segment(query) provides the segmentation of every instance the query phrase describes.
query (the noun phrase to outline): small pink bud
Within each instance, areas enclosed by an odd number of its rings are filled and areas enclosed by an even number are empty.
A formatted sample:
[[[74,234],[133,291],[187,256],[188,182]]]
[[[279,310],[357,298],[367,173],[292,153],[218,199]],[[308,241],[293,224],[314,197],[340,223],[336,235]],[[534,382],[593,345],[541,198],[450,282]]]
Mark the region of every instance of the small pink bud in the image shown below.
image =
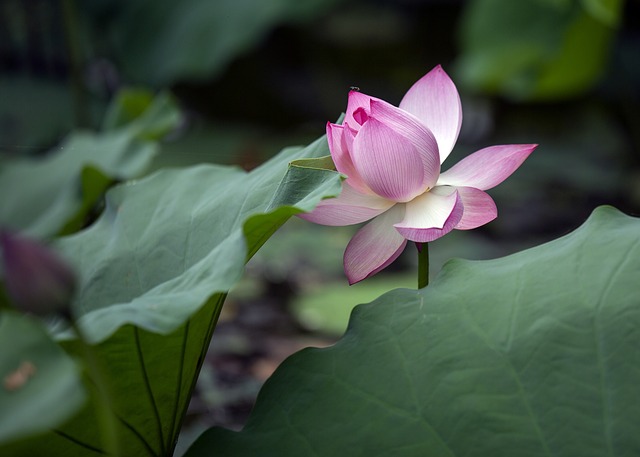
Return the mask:
[[[7,292],[16,307],[24,311],[39,315],[43,315],[68,310],[75,287],[75,275],[70,266],[51,250],[37,241],[13,234],[3,230],[0,234],[0,240],[3,256],[4,281]]]

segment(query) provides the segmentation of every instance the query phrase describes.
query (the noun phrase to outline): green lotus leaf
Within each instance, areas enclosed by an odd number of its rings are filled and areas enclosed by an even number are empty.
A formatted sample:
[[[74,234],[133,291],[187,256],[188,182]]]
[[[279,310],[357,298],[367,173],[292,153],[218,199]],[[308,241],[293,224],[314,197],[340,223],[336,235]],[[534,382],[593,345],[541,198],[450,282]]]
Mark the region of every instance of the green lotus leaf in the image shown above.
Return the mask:
[[[249,174],[239,168],[208,165],[160,171],[141,180],[118,186],[108,192],[103,215],[87,230],[59,240],[55,246],[80,274],[80,289],[72,307],[83,333],[91,343],[102,367],[116,427],[116,443],[105,443],[101,439],[96,420],[97,399],[93,394],[86,408],[56,434],[51,433],[16,444],[5,451],[15,455],[77,456],[98,455],[108,449],[117,450],[123,455],[172,455],[182,421],[214,328],[227,292],[242,275],[245,263],[279,226],[294,214],[312,209],[321,199],[339,194],[341,175],[331,170],[309,171],[289,164],[294,158],[327,156],[328,146],[324,137],[305,148],[289,148]],[[71,354],[79,354],[82,347],[62,331],[57,337]]]
[[[187,457],[228,456],[419,456],[570,457],[631,456],[640,454],[640,436],[636,430],[640,419],[640,219],[629,217],[610,207],[601,207],[576,231],[558,240],[503,258],[486,261],[449,261],[434,282],[423,290],[395,289],[371,303],[355,307],[346,335],[334,346],[326,349],[306,349],[286,360],[263,387],[252,415],[241,433],[215,428],[205,432],[187,452]]]

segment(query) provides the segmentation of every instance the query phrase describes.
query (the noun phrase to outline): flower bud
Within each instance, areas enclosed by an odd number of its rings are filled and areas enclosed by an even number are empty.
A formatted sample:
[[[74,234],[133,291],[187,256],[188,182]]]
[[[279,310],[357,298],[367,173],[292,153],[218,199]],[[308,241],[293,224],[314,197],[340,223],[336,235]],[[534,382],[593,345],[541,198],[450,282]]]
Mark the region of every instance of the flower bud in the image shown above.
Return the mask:
[[[2,230],[0,234],[0,242],[2,249],[5,287],[8,295],[18,309],[38,315],[45,315],[56,312],[63,312],[68,310],[75,287],[75,275],[70,266],[51,250],[37,241],[25,238]]]

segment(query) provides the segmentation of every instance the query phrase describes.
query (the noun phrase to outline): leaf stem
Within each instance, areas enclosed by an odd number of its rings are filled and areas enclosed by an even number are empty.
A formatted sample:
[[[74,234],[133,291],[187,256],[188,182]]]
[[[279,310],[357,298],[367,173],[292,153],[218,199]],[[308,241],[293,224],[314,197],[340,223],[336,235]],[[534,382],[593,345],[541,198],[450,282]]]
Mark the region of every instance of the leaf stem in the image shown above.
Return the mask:
[[[418,250],[418,289],[421,289],[425,287],[429,284],[429,262],[428,243],[415,243]]]

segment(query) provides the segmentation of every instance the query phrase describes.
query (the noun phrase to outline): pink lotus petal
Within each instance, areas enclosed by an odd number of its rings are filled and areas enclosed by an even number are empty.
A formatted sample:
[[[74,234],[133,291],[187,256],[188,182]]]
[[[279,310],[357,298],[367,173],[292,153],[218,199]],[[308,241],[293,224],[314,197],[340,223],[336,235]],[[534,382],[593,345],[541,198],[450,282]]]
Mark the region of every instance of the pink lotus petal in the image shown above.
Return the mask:
[[[356,169],[368,187],[381,197],[398,202],[407,202],[426,190],[424,185],[425,177],[425,168],[422,155],[410,140],[383,123],[374,118],[370,118],[361,128],[354,141],[351,156]]]
[[[463,203],[464,211],[462,217],[455,227],[458,230],[467,230],[479,227],[493,220],[497,217],[497,210],[495,202],[488,194],[481,190],[470,187],[455,187]]]
[[[487,147],[468,156],[440,175],[437,185],[444,185],[474,187],[483,191],[494,187],[502,182],[518,168],[537,146],[536,144],[512,144]]]
[[[462,218],[464,209],[462,201],[457,191],[453,188],[437,187],[406,204],[405,217],[400,223],[395,224],[395,228],[401,235],[409,240],[417,242],[430,242],[452,231]]]
[[[365,112],[369,110],[370,104],[370,100],[374,98],[360,92],[353,90],[349,92],[347,108],[345,113],[345,117],[343,123],[347,123],[357,130],[359,130],[361,123],[354,117],[354,113],[360,108],[364,108]]]
[[[373,193],[364,182],[358,173],[353,164],[350,153],[350,147],[352,146],[354,134],[351,130],[348,124],[342,125],[327,123],[326,131],[329,147],[333,161],[336,167],[337,171],[347,176],[347,180],[350,185],[362,193],[369,194]]]
[[[343,123],[344,131],[344,139],[346,146],[350,152],[353,150],[353,142],[358,132],[358,131],[353,128],[346,122]]]
[[[414,146],[421,156],[424,168],[424,180],[422,184],[423,189],[432,188],[437,181],[440,171],[440,165],[438,147],[436,140],[431,131],[418,119],[409,113],[381,100],[371,99],[370,117],[375,119],[381,122],[394,131],[410,141]]]
[[[340,194],[337,198],[322,200],[312,212],[298,215],[303,219],[319,224],[333,226],[342,226],[360,223],[371,219],[386,211],[394,205],[394,202],[386,200],[376,195],[367,195],[360,193],[344,181],[342,184],[342,190]]]
[[[355,171],[344,136],[344,126],[327,122],[326,129],[327,139],[331,156],[336,167],[337,171],[348,176],[355,173]]]
[[[400,108],[414,115],[424,123],[433,133],[438,143],[441,164],[450,153],[457,140],[462,121],[462,108],[458,92],[453,82],[439,64],[414,84],[405,95],[400,104]]]
[[[407,241],[393,228],[393,224],[402,219],[403,215],[403,205],[395,205],[394,207],[374,219],[357,232],[348,245],[344,254],[344,267],[349,283],[353,284],[373,275],[385,268],[399,256],[405,248]]]

